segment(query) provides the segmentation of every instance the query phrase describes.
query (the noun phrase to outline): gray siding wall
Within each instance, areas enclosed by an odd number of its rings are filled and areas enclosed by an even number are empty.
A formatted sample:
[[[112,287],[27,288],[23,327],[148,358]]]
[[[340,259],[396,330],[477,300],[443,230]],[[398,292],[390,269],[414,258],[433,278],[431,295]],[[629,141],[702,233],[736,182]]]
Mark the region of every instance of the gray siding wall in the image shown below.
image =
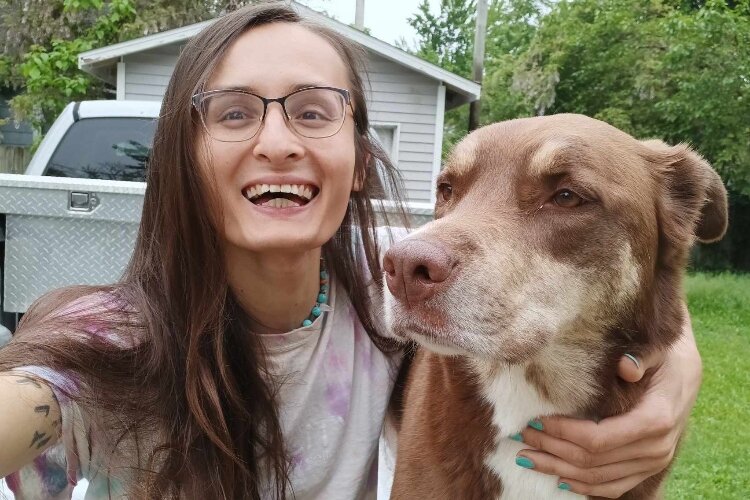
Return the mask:
[[[123,58],[125,74],[119,81],[124,83],[124,100],[162,100],[170,77],[174,69],[179,52],[179,46],[172,45],[149,51],[129,55]]]
[[[393,139],[398,143],[398,167],[403,176],[409,201],[430,202],[433,182],[437,102],[439,82],[412,71],[404,66],[370,54],[365,81],[371,121],[375,124],[399,124],[399,135]],[[161,100],[163,96],[179,52],[179,46],[167,46],[160,49],[131,55],[123,58],[125,74],[119,77],[118,81],[124,84],[124,91],[117,89],[126,100]]]
[[[430,202],[432,190],[436,124],[438,81],[434,80],[412,71],[402,65],[371,54],[367,64],[367,72],[365,84],[369,89],[368,100],[370,119],[373,124],[384,123],[399,123],[399,136],[395,138],[398,145],[398,167],[402,174],[410,201]]]

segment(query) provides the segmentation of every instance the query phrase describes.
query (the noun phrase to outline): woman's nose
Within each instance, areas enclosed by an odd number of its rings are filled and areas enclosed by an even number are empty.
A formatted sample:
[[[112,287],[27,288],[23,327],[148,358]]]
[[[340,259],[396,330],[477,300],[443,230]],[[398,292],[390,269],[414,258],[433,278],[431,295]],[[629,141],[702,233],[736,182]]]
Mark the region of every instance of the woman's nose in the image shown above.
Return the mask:
[[[291,159],[297,159],[304,156],[304,148],[299,137],[290,128],[283,111],[282,107],[277,103],[271,103],[268,107],[264,121],[256,137],[254,149],[254,154],[273,163],[280,162]]]

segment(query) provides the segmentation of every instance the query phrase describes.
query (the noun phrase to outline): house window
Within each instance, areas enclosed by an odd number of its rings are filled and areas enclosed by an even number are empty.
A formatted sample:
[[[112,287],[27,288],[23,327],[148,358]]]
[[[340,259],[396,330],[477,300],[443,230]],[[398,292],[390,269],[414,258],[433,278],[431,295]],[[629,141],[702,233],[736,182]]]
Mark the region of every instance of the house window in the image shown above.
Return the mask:
[[[398,164],[399,125],[395,123],[373,123],[371,127],[374,136],[380,143],[394,165]]]
[[[387,154],[392,164],[397,167],[398,161],[399,125],[394,123],[373,123],[371,126],[371,134],[380,144],[383,149]],[[383,176],[385,173],[381,164],[376,168],[371,170],[370,175],[374,177],[371,181],[372,183],[371,197],[382,199],[393,199],[393,194],[390,190],[390,185]]]

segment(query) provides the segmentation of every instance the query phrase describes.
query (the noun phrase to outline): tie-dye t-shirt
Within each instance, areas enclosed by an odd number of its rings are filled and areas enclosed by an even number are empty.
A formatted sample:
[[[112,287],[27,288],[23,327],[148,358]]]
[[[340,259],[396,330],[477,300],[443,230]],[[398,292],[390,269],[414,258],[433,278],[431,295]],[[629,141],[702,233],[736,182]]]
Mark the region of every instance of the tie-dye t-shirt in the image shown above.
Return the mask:
[[[338,284],[333,276],[327,311],[311,325],[283,334],[262,336],[269,355],[273,373],[285,378],[279,394],[281,424],[293,466],[291,478],[295,498],[336,500],[388,498],[394,458],[392,442],[384,437],[383,426],[387,406],[401,359],[400,355],[384,355],[370,340],[343,288]],[[25,367],[21,369],[47,381],[52,387],[61,406],[63,426],[62,439],[34,462],[6,479],[18,499],[70,499],[75,483],[85,477],[89,482],[85,500],[116,498],[122,496],[121,479],[98,469],[104,453],[110,453],[107,440],[92,430],[78,406],[64,396],[63,391],[70,380],[53,371],[38,367]],[[133,466],[127,453],[117,453],[124,471]],[[381,236],[381,248],[386,247],[390,238]],[[399,239],[404,233],[394,231],[394,237]],[[372,296],[376,297],[380,294],[374,289]]]

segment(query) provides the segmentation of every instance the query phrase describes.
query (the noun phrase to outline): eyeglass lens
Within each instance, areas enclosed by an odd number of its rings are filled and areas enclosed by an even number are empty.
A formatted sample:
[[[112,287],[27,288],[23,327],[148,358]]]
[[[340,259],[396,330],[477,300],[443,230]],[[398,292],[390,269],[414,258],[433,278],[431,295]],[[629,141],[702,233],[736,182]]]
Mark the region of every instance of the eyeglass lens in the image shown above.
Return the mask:
[[[264,104],[260,98],[251,94],[231,91],[227,91],[206,96],[201,105],[204,122],[209,134],[216,140],[232,142],[248,140],[256,134],[262,125]],[[290,126],[300,135],[311,138],[322,138],[331,136],[337,133],[343,124],[345,111],[345,99],[340,93],[330,89],[306,89],[290,95],[283,103]]]

